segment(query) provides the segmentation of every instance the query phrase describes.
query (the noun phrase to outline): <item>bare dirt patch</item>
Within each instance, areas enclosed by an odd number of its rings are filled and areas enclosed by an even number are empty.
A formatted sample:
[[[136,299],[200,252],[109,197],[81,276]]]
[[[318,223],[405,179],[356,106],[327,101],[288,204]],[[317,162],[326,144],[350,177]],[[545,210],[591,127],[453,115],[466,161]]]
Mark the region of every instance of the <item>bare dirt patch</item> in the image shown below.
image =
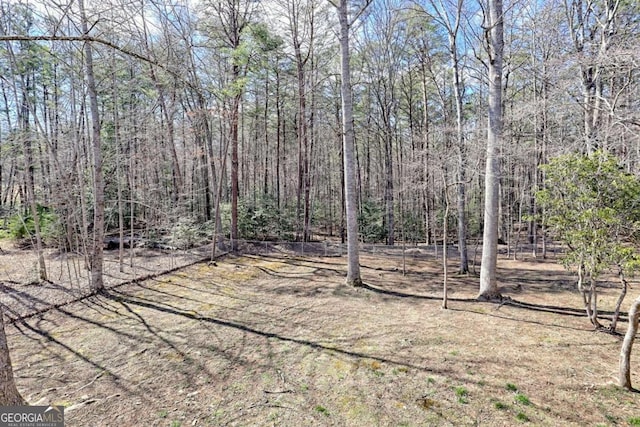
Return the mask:
[[[68,426],[309,425],[367,426],[372,425],[474,425],[509,426],[524,423],[553,426],[622,425],[640,414],[639,396],[615,388],[620,337],[593,332],[565,271],[553,263],[501,261],[499,276],[507,296],[528,303],[524,306],[474,302],[478,278],[455,275],[451,280],[450,310],[440,310],[441,267],[434,261],[408,259],[405,276],[398,257],[364,255],[362,259],[365,288],[354,289],[344,286],[344,257],[310,258],[287,256],[229,256],[214,263],[200,263],[156,278],[111,289],[105,293],[14,323],[7,330],[19,391],[33,404],[55,403],[67,405],[66,417]],[[601,298],[603,308],[612,307],[617,290],[605,289]]]

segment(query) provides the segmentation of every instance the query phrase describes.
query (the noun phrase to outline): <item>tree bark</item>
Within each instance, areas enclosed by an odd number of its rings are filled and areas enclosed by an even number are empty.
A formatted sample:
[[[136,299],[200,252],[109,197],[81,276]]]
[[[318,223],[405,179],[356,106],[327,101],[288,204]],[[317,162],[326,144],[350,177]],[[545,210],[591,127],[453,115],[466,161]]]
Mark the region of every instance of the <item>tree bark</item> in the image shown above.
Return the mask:
[[[384,193],[385,205],[385,211],[387,234],[386,245],[393,246],[395,242],[395,229],[394,206],[394,195],[393,172],[393,145],[392,130],[388,120],[385,120],[384,151],[385,150],[384,162],[385,176],[385,189]]]
[[[443,172],[443,180],[444,194],[445,208],[443,222],[443,293],[442,308],[447,310],[448,306],[448,258],[447,254],[448,250],[447,244],[448,232],[448,220],[450,205],[448,193],[448,188],[447,183],[446,172]]]
[[[500,166],[498,156],[503,130],[502,105],[502,71],[504,42],[503,37],[503,21],[502,0],[489,0],[488,30],[489,34],[489,108],[488,133],[486,155],[485,194],[483,244],[479,299],[488,300],[497,299],[501,297],[497,284],[496,274],[498,234],[499,200]]]
[[[85,65],[85,70],[87,81],[87,89],[92,125],[92,137],[94,176],[93,184],[94,196],[93,246],[90,258],[91,284],[92,291],[98,292],[104,289],[103,274],[104,208],[105,210],[104,187],[101,141],[101,127],[93,63],[93,53],[91,43],[86,41],[84,45]],[[79,0],[79,5],[82,23],[81,23],[83,35],[88,36],[89,29],[83,0]]]
[[[25,176],[26,194],[27,200],[33,221],[36,244],[36,252],[38,260],[38,276],[40,281],[47,281],[47,276],[46,265],[44,257],[40,223],[40,215],[38,211],[35,195],[34,160],[31,140],[32,136],[29,126],[29,113],[30,109],[28,104],[29,95],[30,79],[27,75],[26,82],[26,87],[23,91],[22,108],[21,118],[23,122],[24,130],[25,134],[23,138],[23,150],[25,158],[25,167],[26,171]]]
[[[12,366],[5,330],[4,319],[3,320],[4,315],[2,307],[0,305],[0,406],[6,406],[25,405],[27,404],[18,391],[15,384]]]
[[[615,308],[609,328],[610,332],[615,332],[616,330],[618,319],[619,319],[620,311],[623,301],[627,293],[628,288],[628,284],[624,274],[623,270],[620,266],[618,274],[621,284],[621,291],[616,302]]]
[[[298,114],[297,121],[298,159],[297,216],[298,228],[297,233],[300,240],[307,243],[310,238],[310,232],[308,227],[310,218],[309,207],[310,200],[309,163],[309,126],[307,102],[307,63],[310,58],[313,45],[314,27],[313,23],[314,11],[309,12],[309,21],[305,27],[308,32],[309,51],[303,53],[301,36],[299,26],[300,14],[299,5],[291,4],[289,11],[289,16],[296,67],[296,72],[298,95]]]
[[[172,174],[174,190],[173,192],[174,202],[179,202],[183,188],[183,179],[175,143],[175,135],[174,118],[176,109],[175,104],[175,93],[169,97],[170,101],[170,105],[168,105],[165,90],[157,75],[154,65],[151,63],[149,69],[151,78],[158,93],[158,101],[160,105],[160,109],[166,121],[168,143],[172,161],[173,175]],[[155,54],[149,45],[148,31],[146,21],[143,16],[144,33],[143,34],[145,51],[149,58],[155,58]]]
[[[451,49],[451,58],[454,71],[454,88],[456,108],[456,137],[458,148],[458,178],[457,186],[458,240],[458,244],[460,256],[459,274],[467,274],[469,270],[468,265],[468,254],[466,242],[467,236],[466,201],[465,181],[466,179],[466,152],[463,125],[463,89],[460,75],[461,73],[457,49],[457,45],[454,39]]]
[[[632,304],[628,317],[628,326],[621,349],[620,358],[619,380],[620,386],[628,390],[633,390],[631,382],[630,366],[631,350],[637,333],[640,316],[640,296]]]
[[[338,11],[340,26],[341,77],[342,113],[343,143],[345,187],[345,203],[347,231],[348,271],[346,281],[348,285],[357,286],[362,286],[362,280],[360,274],[358,233],[357,208],[356,172],[355,163],[355,148],[353,120],[353,106],[350,77],[349,27],[348,8],[348,0],[341,0],[338,6]]]
[[[232,251],[237,251],[238,247],[237,238],[238,240],[238,207],[239,177],[238,171],[239,163],[238,155],[239,127],[239,114],[240,96],[236,95],[232,101],[230,138],[231,150],[231,239]],[[234,83],[239,77],[239,67],[234,64],[233,69]]]

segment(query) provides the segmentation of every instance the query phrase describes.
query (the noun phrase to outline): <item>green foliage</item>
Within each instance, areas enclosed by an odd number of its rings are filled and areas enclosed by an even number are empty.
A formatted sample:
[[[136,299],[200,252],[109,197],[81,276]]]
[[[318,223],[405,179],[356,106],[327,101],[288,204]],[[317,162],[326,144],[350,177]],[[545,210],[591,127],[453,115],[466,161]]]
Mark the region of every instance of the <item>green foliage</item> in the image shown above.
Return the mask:
[[[465,387],[461,386],[457,387],[455,389],[456,396],[461,397],[467,396],[468,395],[468,391]]]
[[[362,204],[360,213],[358,217],[359,233],[362,239],[367,243],[384,241],[387,236],[387,232],[384,220],[384,206],[371,200],[365,200]]]
[[[628,419],[628,424],[632,426],[640,426],[640,417],[633,417]]]
[[[626,270],[636,270],[640,265],[640,257],[632,245],[640,236],[640,180],[635,176],[624,171],[612,155],[599,151],[590,155],[572,154],[558,157],[542,167],[546,174],[545,189],[537,193],[537,199],[545,214],[541,219],[553,235],[565,243],[569,250],[562,260],[566,266],[583,266],[587,274],[594,279],[605,270],[615,264]]]
[[[263,23],[252,23],[249,28],[249,33],[255,49],[257,49],[262,53],[269,53],[278,49],[281,48],[284,43],[283,39],[279,35],[271,33],[267,25]]]
[[[521,422],[529,422],[530,420],[528,416],[522,412],[520,412],[516,415],[516,419]]]
[[[508,405],[505,404],[499,401],[495,401],[494,404],[495,409],[500,410],[504,410],[508,409]]]
[[[247,199],[239,201],[238,208],[238,230],[241,238],[257,240],[264,240],[275,239],[292,240],[294,236],[295,224],[295,219],[294,212],[282,207],[278,209],[276,201],[272,196],[264,195],[255,200]],[[228,233],[230,228],[231,216],[230,205],[224,205],[222,208],[223,229]]]
[[[329,416],[329,412],[328,409],[321,405],[316,405],[314,409],[318,412],[326,416]]]
[[[521,393],[517,393],[514,398],[514,401],[517,403],[528,406],[531,405],[530,399],[525,395]]]
[[[417,242],[425,240],[424,233],[424,220],[422,216],[418,214],[411,212],[404,211],[404,232],[406,241]],[[396,218],[400,219],[400,215]]]
[[[468,390],[463,386],[460,386],[455,388],[455,393],[458,399],[458,402],[464,404],[468,403],[468,399],[467,398],[469,394]]]
[[[507,383],[506,385],[506,389],[509,391],[516,392],[518,391],[518,387],[515,384],[511,383]]]
[[[20,240],[29,238],[35,235],[35,228],[34,219],[30,212],[26,215],[16,214],[10,217],[7,223],[7,230],[10,237]],[[45,242],[56,239],[60,230],[58,218],[54,211],[47,207],[38,204],[36,209],[38,214],[41,236]]]
[[[202,244],[211,239],[213,223],[209,222],[199,222],[192,218],[180,218],[170,230],[168,238],[170,245],[174,246],[180,249],[188,249]]]

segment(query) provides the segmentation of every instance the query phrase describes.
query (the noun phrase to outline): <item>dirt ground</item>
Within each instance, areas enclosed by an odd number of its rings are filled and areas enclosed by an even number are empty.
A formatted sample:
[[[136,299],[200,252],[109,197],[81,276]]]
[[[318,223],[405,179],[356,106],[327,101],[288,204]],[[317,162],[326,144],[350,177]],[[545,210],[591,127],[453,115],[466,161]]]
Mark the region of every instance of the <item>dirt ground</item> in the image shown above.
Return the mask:
[[[437,260],[407,259],[407,272],[403,276],[401,257],[362,255],[364,288],[355,289],[344,286],[345,257],[226,256],[215,263],[198,263],[146,280],[112,288],[103,295],[90,297],[7,325],[7,331],[18,389],[31,404],[65,404],[66,426],[449,426],[472,425],[499,426],[527,425],[554,426],[637,425],[640,421],[640,394],[624,392],[615,386],[621,337],[593,331],[581,308],[571,275],[554,262],[499,260],[499,280],[505,295],[525,304],[476,303],[477,277],[451,275],[449,310],[441,309],[442,268]],[[29,290],[39,285],[9,284],[2,302],[14,306],[30,300]],[[610,310],[618,292],[613,287],[602,292],[601,307]],[[632,382],[640,385],[640,372],[636,366]]]

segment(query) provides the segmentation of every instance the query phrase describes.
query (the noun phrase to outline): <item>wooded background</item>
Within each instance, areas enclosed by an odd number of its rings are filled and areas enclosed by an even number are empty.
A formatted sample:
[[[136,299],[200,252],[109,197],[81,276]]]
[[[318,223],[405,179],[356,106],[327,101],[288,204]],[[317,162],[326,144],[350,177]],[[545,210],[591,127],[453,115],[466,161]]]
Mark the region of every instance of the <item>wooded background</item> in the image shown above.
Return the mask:
[[[218,215],[220,236],[231,234],[234,194],[238,196],[237,239],[346,239],[338,14],[328,0],[116,0],[61,2],[0,0],[0,213],[5,233],[31,238],[35,248],[49,245],[89,254],[99,219],[95,207],[104,203],[104,231],[157,239],[168,238],[181,246],[213,233]],[[437,242],[448,229],[464,259],[466,242],[480,238],[482,231],[489,81],[487,5],[475,0],[376,0],[368,4],[352,1],[351,61],[360,239],[366,242]],[[637,173],[640,159],[640,4],[630,0],[552,0],[504,2],[503,112],[504,132],[499,143],[499,239],[506,243],[528,239],[534,251],[544,251],[543,232],[534,217],[541,213],[534,196],[545,180],[539,165],[562,153],[603,150],[614,154],[629,172]]]

